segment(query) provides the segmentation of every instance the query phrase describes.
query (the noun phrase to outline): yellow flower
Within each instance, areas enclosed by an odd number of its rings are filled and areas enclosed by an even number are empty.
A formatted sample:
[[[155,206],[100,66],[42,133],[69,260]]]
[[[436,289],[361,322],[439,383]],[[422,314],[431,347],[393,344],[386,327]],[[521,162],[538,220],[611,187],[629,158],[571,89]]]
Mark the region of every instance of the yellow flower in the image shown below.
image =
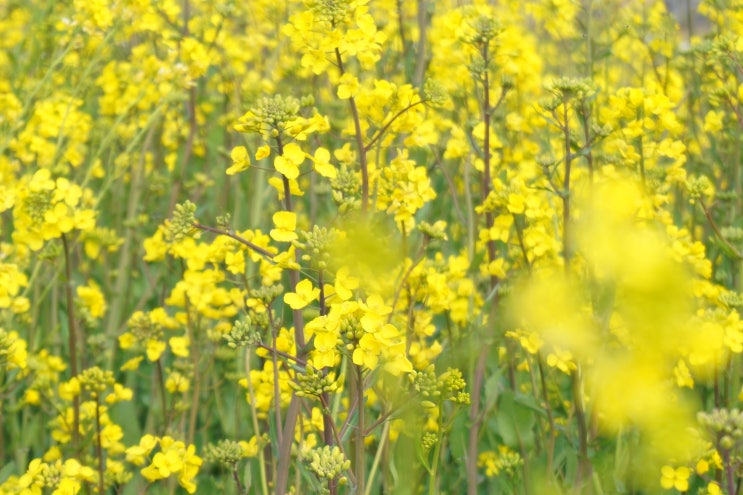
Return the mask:
[[[283,200],[285,196],[285,192],[283,180],[276,176],[275,176],[268,179],[268,183],[277,191],[279,200]],[[303,196],[304,194],[300,188],[298,183],[296,179],[290,179],[289,182],[290,196]]]
[[[77,295],[80,299],[85,307],[93,318],[100,318],[104,315],[107,308],[106,302],[104,296],[99,287],[92,279],[87,286],[79,286],[77,289]]]
[[[165,350],[166,346],[165,342],[160,341],[155,339],[148,339],[146,343],[146,351],[147,357],[151,362],[157,361]]]
[[[268,145],[265,145],[261,146],[256,150],[255,157],[256,160],[260,160],[269,156],[271,151],[270,147]]]
[[[64,400],[68,401],[72,401],[75,397],[79,395],[81,391],[80,382],[75,376],[66,382],[60,383],[58,392],[60,397]]]
[[[689,486],[688,481],[691,471],[688,467],[682,466],[675,469],[671,466],[666,465],[661,468],[661,486],[665,489],[671,489],[675,488],[679,491],[683,492],[687,491]]]
[[[155,447],[159,441],[158,438],[150,434],[145,434],[140,440],[139,444],[126,449],[126,460],[138,466],[143,464],[146,462],[146,458]]]
[[[250,157],[247,150],[244,146],[237,146],[233,148],[230,154],[233,164],[226,171],[226,175],[234,175],[238,173],[248,169],[251,163],[250,161]]]
[[[246,458],[257,457],[259,450],[258,439],[255,435],[248,441],[240,441],[239,444],[242,450],[242,456]]]
[[[399,376],[404,373],[409,373],[413,371],[413,365],[407,357],[405,351],[405,342],[400,342],[383,348],[383,353],[385,357],[384,368],[386,371],[394,376]]]
[[[273,221],[276,228],[270,231],[270,237],[279,242],[290,242],[297,239],[298,237],[295,231],[296,227],[296,213],[287,211],[278,211],[273,216]]]
[[[295,143],[290,143],[283,147],[283,152],[281,156],[277,156],[274,160],[274,165],[275,169],[289,179],[296,179],[299,175],[299,166],[305,161],[305,155],[300,146]]]
[[[722,495],[722,491],[719,484],[716,482],[710,482],[707,486],[707,495]]]
[[[166,389],[171,393],[177,393],[175,392],[183,393],[188,391],[190,387],[190,384],[186,377],[180,373],[176,372],[171,372],[166,381]]]
[[[354,351],[352,357],[354,364],[365,367],[371,370],[375,369],[378,363],[379,355],[382,348],[381,343],[377,340],[373,334],[368,333],[363,335],[359,341],[358,345]]]
[[[76,495],[79,491],[81,487],[80,483],[76,480],[71,478],[62,478],[56,488],[52,493],[52,495]]]
[[[186,335],[182,337],[171,337],[168,342],[173,353],[175,355],[179,357],[189,357],[189,339]]]
[[[143,356],[139,356],[132,358],[127,361],[120,367],[120,371],[134,371],[138,369],[141,362],[144,358]]]
[[[490,262],[487,266],[487,271],[489,275],[495,276],[499,278],[503,278],[507,276],[504,268],[505,258],[498,258]]]
[[[313,157],[308,155],[314,164],[314,170],[324,177],[331,178],[337,178],[337,170],[334,166],[330,164],[330,153],[325,147],[319,147],[315,152]]]
[[[333,287],[335,294],[341,301],[348,301],[353,295],[353,290],[358,288],[360,282],[358,278],[351,276],[347,267],[342,267],[337,271]]]
[[[284,302],[289,305],[293,310],[301,309],[307,306],[311,302],[318,298],[320,292],[319,288],[313,288],[312,282],[308,279],[306,279],[299,282],[296,287],[296,292],[292,292],[284,294]]]
[[[127,401],[132,399],[133,395],[133,391],[130,389],[125,387],[118,383],[114,383],[113,392],[106,397],[105,401],[110,404],[122,401]]]
[[[337,94],[340,99],[348,99],[353,97],[357,95],[359,90],[359,83],[357,78],[350,73],[346,73],[341,77],[339,86],[338,87]]]
[[[229,252],[225,254],[225,263],[229,272],[237,275],[244,273],[246,267],[244,253],[242,250],[239,250],[235,252]]]

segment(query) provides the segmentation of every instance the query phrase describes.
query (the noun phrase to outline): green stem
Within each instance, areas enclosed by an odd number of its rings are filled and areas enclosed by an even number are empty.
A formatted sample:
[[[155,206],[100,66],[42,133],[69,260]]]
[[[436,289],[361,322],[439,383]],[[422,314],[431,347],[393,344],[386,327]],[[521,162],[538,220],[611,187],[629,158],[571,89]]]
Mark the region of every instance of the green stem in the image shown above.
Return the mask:
[[[362,366],[355,366],[356,374],[356,382],[355,393],[357,394],[358,412],[358,422],[356,431],[355,448],[355,466],[356,488],[356,493],[360,494],[364,493],[365,487],[365,455],[364,445],[365,429],[364,425],[365,421],[364,386],[364,380]]]
[[[386,445],[388,438],[390,422],[385,422],[381,432],[380,441],[372,465],[368,478],[368,481],[364,495],[370,495],[376,473],[381,461],[383,454],[386,449]]]
[[[434,448],[433,456],[432,457],[432,461],[429,472],[430,476],[429,489],[429,495],[434,495],[438,492],[437,487],[437,474],[439,462],[441,445],[443,441],[443,435],[441,432],[442,424],[439,425],[440,430],[439,437]],[[440,410],[443,404],[439,404],[439,408]]]
[[[96,451],[98,459],[98,467],[99,481],[98,494],[105,494],[104,476],[105,474],[105,468],[103,455],[101,430],[100,409],[100,399],[97,394],[95,398],[96,420]]]
[[[572,256],[572,244],[570,224],[571,205],[570,190],[570,186],[572,162],[573,157],[570,148],[571,133],[569,123],[569,107],[567,99],[563,104],[563,116],[562,127],[564,139],[565,167],[565,171],[562,189],[563,215],[563,254],[566,271],[568,269],[570,260]]]
[[[281,424],[281,401],[279,385],[278,355],[277,352],[277,328],[273,318],[273,313],[269,304],[266,309],[268,314],[272,335],[272,344],[271,357],[273,368],[273,375],[274,407],[274,415],[276,423],[277,435],[278,442],[281,443],[282,437]]]
[[[65,261],[65,289],[67,308],[68,332],[68,344],[70,355],[70,371],[73,378],[78,375],[78,357],[77,350],[78,342],[77,327],[74,312],[74,300],[72,286],[73,285],[72,278],[71,259],[67,236],[63,233],[61,237],[63,245]],[[79,395],[75,395],[73,402],[73,421],[72,444],[76,454],[79,444],[80,408],[80,402]]]
[[[581,486],[585,479],[589,479],[592,477],[590,460],[588,456],[588,430],[582,391],[582,375],[579,364],[578,367],[573,372],[571,376],[572,380],[572,392],[578,426],[579,455],[578,468],[576,472],[576,478],[575,487],[581,490]]]
[[[248,393],[250,401],[251,417],[254,435],[258,438],[260,430],[257,419],[257,412],[255,406],[255,393],[250,376],[251,365],[250,363],[251,353],[249,348],[246,348],[244,356],[244,365],[248,388]],[[263,449],[258,449],[259,473],[261,484],[261,491],[262,495],[269,495],[266,473],[266,463]]]
[[[164,435],[168,430],[170,422],[170,416],[167,405],[165,380],[162,365],[162,358],[158,358],[155,364],[156,366],[157,381],[159,389],[159,392],[163,417],[163,422],[162,431]]]
[[[354,97],[352,95],[348,100],[353,119],[355,134],[355,139],[360,167],[362,183],[362,213],[365,214],[368,212],[369,204],[369,178],[367,158],[367,149],[364,145],[359,113]],[[337,47],[335,50],[336,62],[342,76],[345,72],[340,50]]]
[[[285,417],[283,429],[279,443],[277,475],[276,476],[276,495],[285,495],[288,486],[289,472],[291,461],[291,449],[300,407],[300,398],[293,392]],[[298,358],[303,359],[306,346],[304,335],[304,318],[301,309],[292,310],[294,329],[295,343],[298,350]],[[282,176],[283,181],[286,211],[293,211],[291,197],[290,183],[286,177]],[[290,290],[296,293],[296,288],[300,280],[299,270],[289,270]],[[279,134],[276,139],[278,154],[283,155],[283,143]],[[295,255],[295,262],[300,263],[300,253],[298,250]],[[282,428],[280,424],[276,428]]]
[[[557,432],[552,411],[549,400],[546,383],[544,368],[541,356],[538,352],[536,358],[538,365],[542,396],[545,403],[545,409],[547,413],[549,426],[547,446],[547,465],[546,469],[548,477],[552,477],[552,474],[556,434]]]

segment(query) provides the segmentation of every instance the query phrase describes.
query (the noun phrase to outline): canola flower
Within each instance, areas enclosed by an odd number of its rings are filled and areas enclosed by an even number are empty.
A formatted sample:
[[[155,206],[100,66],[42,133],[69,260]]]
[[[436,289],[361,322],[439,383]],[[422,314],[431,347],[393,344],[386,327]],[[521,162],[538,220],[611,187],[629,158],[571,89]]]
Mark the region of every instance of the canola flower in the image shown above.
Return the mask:
[[[302,490],[328,494],[390,492],[605,493],[619,484],[648,492],[736,493],[740,450],[741,258],[740,102],[743,84],[740,2],[701,2],[699,11],[713,26],[703,38],[694,29],[682,35],[663,2],[572,2],[561,0],[414,3],[379,0],[212,2],[201,0],[76,1],[60,5],[10,2],[0,5],[0,319],[1,494],[148,491],[291,493]]]

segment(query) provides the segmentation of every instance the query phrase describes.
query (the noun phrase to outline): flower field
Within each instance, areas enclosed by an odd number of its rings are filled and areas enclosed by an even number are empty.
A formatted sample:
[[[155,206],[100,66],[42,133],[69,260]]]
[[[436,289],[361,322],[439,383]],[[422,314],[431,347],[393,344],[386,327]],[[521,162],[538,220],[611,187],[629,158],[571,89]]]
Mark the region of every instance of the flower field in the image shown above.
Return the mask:
[[[466,494],[743,494],[743,0],[662,1],[644,0],[417,1],[409,0],[0,0],[0,495],[145,494]]]

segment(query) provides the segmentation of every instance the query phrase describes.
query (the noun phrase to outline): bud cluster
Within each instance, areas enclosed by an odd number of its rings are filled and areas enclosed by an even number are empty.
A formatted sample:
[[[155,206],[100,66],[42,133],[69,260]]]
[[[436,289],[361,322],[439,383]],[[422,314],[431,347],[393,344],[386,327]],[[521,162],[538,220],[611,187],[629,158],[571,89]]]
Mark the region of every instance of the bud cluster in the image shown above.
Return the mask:
[[[743,412],[736,408],[732,409],[720,409],[716,408],[709,412],[698,412],[697,419],[701,426],[714,434],[718,441],[719,448],[728,451],[732,450],[743,438]]]
[[[294,245],[303,251],[302,260],[309,261],[312,267],[320,269],[326,269],[332,258],[332,248],[338,237],[338,231],[334,229],[321,228],[315,224],[312,231],[306,232],[301,232],[300,235],[303,239],[303,242],[294,241]]]
[[[177,242],[186,237],[193,231],[194,227],[196,206],[190,201],[186,200],[184,203],[178,204],[175,207],[171,221],[169,225],[169,232],[173,240]]]
[[[305,460],[309,463],[310,470],[320,479],[332,480],[340,476],[342,472],[350,468],[350,460],[347,460],[345,456],[338,446],[329,446],[327,445],[321,448],[316,448],[312,450],[305,456]]]
[[[81,389],[90,392],[92,397],[96,397],[108,388],[113,386],[115,382],[115,379],[112,371],[106,370],[105,371],[96,366],[82,371],[77,377],[81,387]]]
[[[276,137],[284,133],[287,129],[297,117],[300,109],[300,101],[292,96],[283,97],[279,95],[261,98],[258,102],[257,105],[241,117],[235,127],[238,132],[249,132]]]
[[[291,387],[296,391],[296,395],[301,397],[310,396],[318,397],[327,392],[334,392],[339,389],[339,384],[344,380],[342,375],[337,381],[333,372],[325,374],[321,371],[316,370],[313,366],[308,365],[305,374],[296,374],[296,382],[290,382]]]
[[[229,469],[234,468],[239,461],[245,457],[246,452],[243,444],[237,441],[226,439],[219,441],[216,445],[211,443],[206,446],[205,453],[205,461],[218,464]]]
[[[261,343],[261,335],[253,328],[249,318],[246,321],[240,320],[234,324],[229,333],[225,334],[223,338],[227,341],[227,344],[230,348],[235,349],[239,347],[251,347],[256,346]]]
[[[132,335],[139,341],[154,340],[161,340],[163,333],[163,329],[161,325],[155,322],[150,314],[139,311],[131,316],[127,323],[128,328]]]

